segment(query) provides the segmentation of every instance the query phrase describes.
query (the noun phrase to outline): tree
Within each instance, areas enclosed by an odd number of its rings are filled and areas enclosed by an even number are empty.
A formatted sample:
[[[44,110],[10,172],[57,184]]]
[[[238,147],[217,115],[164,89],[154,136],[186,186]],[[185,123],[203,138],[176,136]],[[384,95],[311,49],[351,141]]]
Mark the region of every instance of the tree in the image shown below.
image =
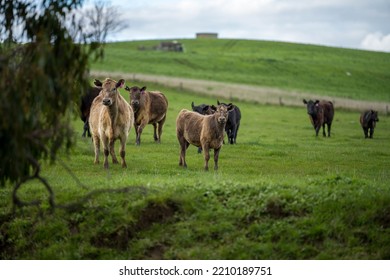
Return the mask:
[[[2,99],[0,103],[0,185],[10,182],[19,186],[23,182],[31,178],[39,178],[40,161],[44,159],[55,160],[58,150],[62,147],[70,148],[74,141],[70,120],[77,111],[74,106],[78,101],[80,96],[88,87],[89,58],[97,53],[98,46],[94,44],[74,43],[64,23],[66,15],[82,5],[83,0],[43,0],[39,2],[35,0],[0,0],[0,90]],[[76,30],[82,30],[82,26],[71,26]]]
[[[110,2],[99,0],[95,2],[93,7],[85,10],[82,15],[86,22],[85,23],[88,27],[88,31],[91,37],[92,42],[104,43],[106,41],[108,33],[115,33],[122,30],[127,28],[128,26],[127,22],[121,18],[121,14],[120,10],[116,7],[110,5]]]

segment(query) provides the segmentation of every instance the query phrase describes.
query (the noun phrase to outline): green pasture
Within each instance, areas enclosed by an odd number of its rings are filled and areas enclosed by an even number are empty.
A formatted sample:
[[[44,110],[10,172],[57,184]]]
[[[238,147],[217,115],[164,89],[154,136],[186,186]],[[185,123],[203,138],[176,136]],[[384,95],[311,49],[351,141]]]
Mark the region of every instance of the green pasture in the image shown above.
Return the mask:
[[[12,209],[12,186],[0,187],[0,259],[386,259],[390,258],[390,189],[388,185],[390,177],[390,122],[388,117],[381,116],[373,139],[364,139],[359,123],[359,112],[336,110],[331,138],[316,137],[303,104],[301,108],[279,107],[237,102],[242,112],[242,119],[236,145],[224,145],[220,153],[219,170],[214,172],[212,158],[209,172],[203,171],[203,156],[191,145],[187,152],[187,169],[179,168],[179,147],[175,132],[175,118],[182,108],[191,109],[191,102],[215,104],[214,98],[148,84],[148,90],[163,90],[169,101],[169,108],[161,144],[153,143],[151,124],[145,128],[139,147],[135,146],[135,132],[131,130],[126,149],[127,169],[111,164],[107,172],[101,164],[94,166],[92,141],[81,137],[83,123],[77,119],[73,120],[77,142],[69,154],[61,153],[56,164],[42,163],[42,174],[54,190],[56,207],[53,212],[47,201],[48,193],[38,181],[26,182],[17,193],[23,201],[42,200],[41,205]],[[117,48],[129,49],[129,55],[120,67],[124,71],[140,70],[129,46],[135,47],[137,43],[120,43]],[[170,57],[177,55],[199,55],[201,48],[195,54],[191,49],[204,41],[186,45],[186,54],[167,54],[167,64],[172,65]],[[237,45],[228,47],[231,41],[223,41],[227,53]],[[106,54],[107,59],[113,54],[109,44]],[[386,55],[355,52],[364,56]],[[311,46],[298,46],[296,52]],[[335,57],[340,52],[350,51],[335,49]],[[219,72],[216,68],[216,78],[222,79]]]
[[[315,94],[347,98],[351,99],[390,102],[390,53],[385,53],[310,45],[275,42],[228,39],[186,39],[178,41],[184,45],[185,53],[180,53],[151,50],[162,41],[158,40],[108,43],[105,48],[105,58],[101,61],[93,64],[93,69],[118,72],[154,74],[177,77],[182,77],[271,87]]]

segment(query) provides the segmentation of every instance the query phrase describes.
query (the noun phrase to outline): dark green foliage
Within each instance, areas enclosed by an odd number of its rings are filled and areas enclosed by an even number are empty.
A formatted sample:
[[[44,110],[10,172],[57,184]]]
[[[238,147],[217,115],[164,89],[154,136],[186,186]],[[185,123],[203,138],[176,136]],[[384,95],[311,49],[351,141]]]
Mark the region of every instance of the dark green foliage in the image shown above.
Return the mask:
[[[72,106],[87,87],[88,60],[91,54],[96,50],[96,46],[89,46],[74,43],[64,23],[66,13],[75,8],[79,7],[82,1],[42,1],[41,6],[37,5],[35,1],[1,1],[0,11],[6,15],[0,25],[0,38],[5,40],[0,46],[0,90],[2,98],[0,105],[0,140],[2,147],[0,151],[0,183],[20,181],[38,170],[39,160],[47,158],[54,160],[59,148],[63,146],[69,148],[73,142],[72,130],[69,124],[71,113],[77,112]],[[18,39],[13,34],[13,27],[19,23],[23,31]],[[79,29],[73,23],[72,28]]]

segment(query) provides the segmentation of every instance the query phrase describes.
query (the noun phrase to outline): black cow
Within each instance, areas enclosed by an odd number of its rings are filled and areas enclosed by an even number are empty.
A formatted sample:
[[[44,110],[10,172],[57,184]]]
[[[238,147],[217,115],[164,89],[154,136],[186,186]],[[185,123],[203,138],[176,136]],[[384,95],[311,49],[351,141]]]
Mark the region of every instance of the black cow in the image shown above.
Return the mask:
[[[333,103],[329,101],[318,101],[320,100],[313,101],[311,100],[307,101],[303,98],[303,103],[307,105],[307,112],[310,118],[312,124],[315,130],[317,136],[322,125],[323,128],[323,136],[326,137],[325,128],[325,124],[327,124],[328,132],[328,138],[331,134],[331,127],[334,115],[334,110]]]
[[[210,105],[203,104],[195,106],[193,101],[191,105],[193,111],[203,115],[210,115],[214,113],[215,112]]]
[[[360,123],[362,127],[364,132],[365,138],[373,138],[374,131],[375,125],[376,127],[376,122],[379,122],[378,113],[377,111],[372,110],[368,110],[364,112],[363,112],[360,117]]]
[[[95,79],[94,83],[95,87],[90,87],[86,93],[81,97],[80,110],[80,117],[84,124],[83,132],[82,137],[86,137],[86,135],[91,138],[91,135],[89,125],[89,121],[90,110],[92,103],[96,96],[98,96],[102,88],[102,82],[99,82],[101,81]]]
[[[225,128],[226,133],[228,137],[228,142],[231,144],[236,144],[236,140],[238,132],[239,126],[240,126],[241,114],[239,107],[235,105],[233,105],[233,110],[230,110],[229,113],[227,122]],[[223,105],[228,106],[228,104],[222,103],[220,103],[218,99],[217,102],[218,105],[222,104]]]

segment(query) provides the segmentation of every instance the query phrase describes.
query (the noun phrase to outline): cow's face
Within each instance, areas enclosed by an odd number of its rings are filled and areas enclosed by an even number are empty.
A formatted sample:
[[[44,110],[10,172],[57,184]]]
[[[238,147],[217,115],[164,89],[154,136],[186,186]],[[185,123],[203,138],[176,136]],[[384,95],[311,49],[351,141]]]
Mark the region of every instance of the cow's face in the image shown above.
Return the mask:
[[[379,122],[378,113],[377,111],[371,110],[371,120],[375,122]]]
[[[306,101],[304,98],[303,103],[307,105],[307,113],[312,116],[316,116],[319,110],[319,100],[313,101],[312,100]]]
[[[124,86],[124,80],[122,79],[117,82],[111,79],[107,78],[102,84],[102,89],[101,93],[103,97],[102,101],[103,105],[107,106],[111,106],[114,104],[119,93],[117,89]]]
[[[130,88],[126,86],[125,90],[129,92],[130,96],[130,104],[135,112],[137,112],[140,107],[141,103],[141,99],[144,94],[145,94],[146,86],[140,88],[136,86]]]
[[[211,106],[213,110],[215,110],[214,116],[215,115],[217,119],[217,122],[221,124],[225,124],[227,122],[229,111],[233,110],[234,106],[230,103],[231,104],[225,105],[221,104],[216,107],[213,105]]]

